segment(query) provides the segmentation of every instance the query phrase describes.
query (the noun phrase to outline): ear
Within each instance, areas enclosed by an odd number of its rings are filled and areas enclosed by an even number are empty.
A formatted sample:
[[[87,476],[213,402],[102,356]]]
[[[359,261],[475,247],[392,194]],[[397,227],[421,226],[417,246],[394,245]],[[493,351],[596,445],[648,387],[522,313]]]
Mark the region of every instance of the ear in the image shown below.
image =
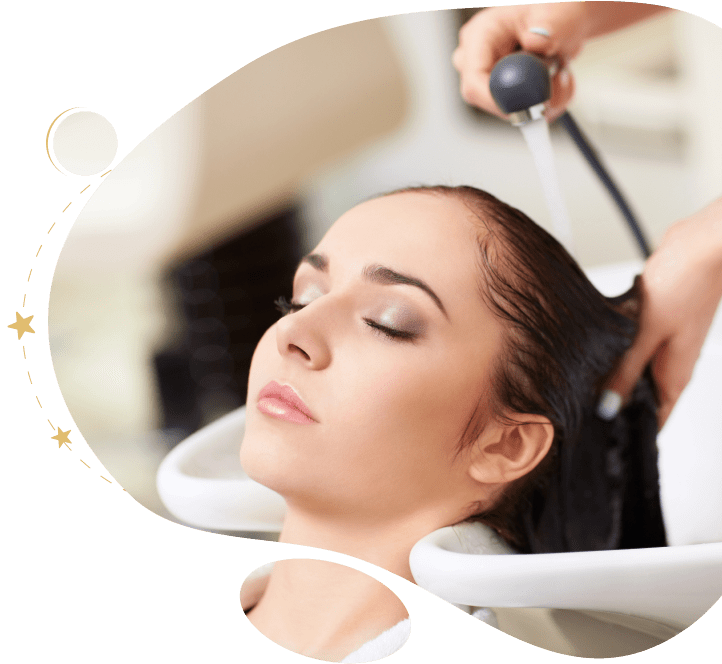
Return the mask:
[[[539,464],[549,451],[554,437],[554,428],[549,419],[542,415],[516,415],[513,423],[491,423],[483,431],[476,443],[474,452],[469,464],[469,473],[473,479],[483,484],[505,484],[528,474]]]

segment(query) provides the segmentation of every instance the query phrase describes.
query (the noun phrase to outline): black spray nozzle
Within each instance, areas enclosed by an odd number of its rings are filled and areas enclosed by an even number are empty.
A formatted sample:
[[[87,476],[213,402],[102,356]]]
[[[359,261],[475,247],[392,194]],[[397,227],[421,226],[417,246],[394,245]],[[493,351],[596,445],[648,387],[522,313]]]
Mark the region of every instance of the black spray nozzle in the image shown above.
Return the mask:
[[[546,64],[538,57],[529,53],[517,52],[502,58],[494,67],[490,76],[490,91],[492,96],[502,112],[512,115],[512,123],[521,124],[534,118],[525,112],[534,107],[539,107],[539,118],[542,114],[540,105],[549,100],[551,96],[551,76]],[[513,117],[521,112],[521,116]]]
[[[502,58],[495,66],[490,75],[490,93],[502,112],[509,114],[512,124],[519,126],[543,117],[544,103],[551,98],[551,76],[559,63],[552,64],[549,69],[542,59],[529,53],[520,51]],[[650,246],[636,218],[616,184],[608,173],[601,160],[568,111],[565,111],[558,120],[574,141],[592,168],[605,186],[624,216],[645,258],[650,256]]]

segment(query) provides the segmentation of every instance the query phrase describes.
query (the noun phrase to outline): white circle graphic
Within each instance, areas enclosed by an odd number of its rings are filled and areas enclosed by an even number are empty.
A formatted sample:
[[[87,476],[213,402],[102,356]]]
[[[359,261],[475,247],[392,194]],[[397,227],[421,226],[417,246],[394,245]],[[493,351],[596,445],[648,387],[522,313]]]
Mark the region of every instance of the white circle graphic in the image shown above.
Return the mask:
[[[67,171],[76,175],[94,175],[104,170],[113,163],[118,147],[118,137],[112,124],[104,117],[98,113],[90,111],[77,111],[62,119],[53,136],[53,151],[61,166]]]

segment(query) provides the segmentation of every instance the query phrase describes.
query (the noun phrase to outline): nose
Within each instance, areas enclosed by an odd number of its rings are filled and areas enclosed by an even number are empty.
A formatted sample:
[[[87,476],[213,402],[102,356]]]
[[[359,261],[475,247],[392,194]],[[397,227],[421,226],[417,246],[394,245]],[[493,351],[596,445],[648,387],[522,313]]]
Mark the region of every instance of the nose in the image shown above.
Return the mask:
[[[331,351],[328,341],[328,333],[330,329],[331,321],[324,316],[322,309],[312,304],[301,310],[283,317],[276,325],[276,333],[277,347],[281,356],[302,364],[310,370],[321,370],[327,367],[331,361]]]

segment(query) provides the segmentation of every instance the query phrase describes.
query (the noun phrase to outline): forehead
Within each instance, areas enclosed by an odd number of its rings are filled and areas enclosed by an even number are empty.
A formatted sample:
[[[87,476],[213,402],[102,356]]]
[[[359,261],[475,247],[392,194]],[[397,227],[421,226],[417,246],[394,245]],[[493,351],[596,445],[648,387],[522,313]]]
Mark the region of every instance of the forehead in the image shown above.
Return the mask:
[[[370,263],[378,263],[428,281],[432,288],[445,291],[449,298],[454,289],[463,288],[468,296],[468,289],[478,289],[478,252],[477,245],[478,229],[471,223],[472,213],[462,202],[449,196],[415,192],[407,192],[383,197],[360,204],[343,215],[331,228],[318,246],[317,251],[328,255],[333,269],[335,262],[343,262],[342,267],[357,272]]]

